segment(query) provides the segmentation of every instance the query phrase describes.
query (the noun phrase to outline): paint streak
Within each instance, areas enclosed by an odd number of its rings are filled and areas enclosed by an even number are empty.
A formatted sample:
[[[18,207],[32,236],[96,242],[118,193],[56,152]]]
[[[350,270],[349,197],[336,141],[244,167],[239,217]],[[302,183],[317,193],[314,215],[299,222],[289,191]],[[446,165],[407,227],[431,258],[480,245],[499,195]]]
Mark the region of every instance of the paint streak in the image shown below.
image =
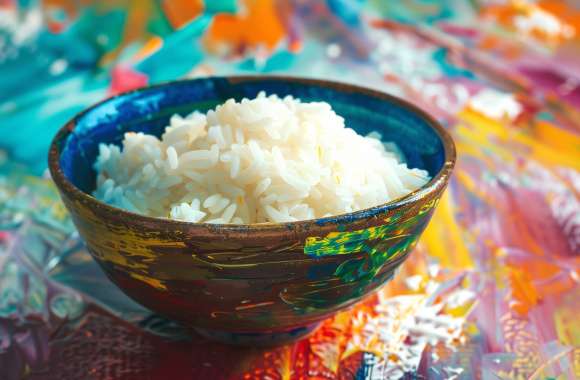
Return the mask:
[[[239,306],[234,310],[238,311],[245,310],[263,307],[265,306],[269,306],[274,304],[274,302],[263,302],[261,303],[251,304]]]

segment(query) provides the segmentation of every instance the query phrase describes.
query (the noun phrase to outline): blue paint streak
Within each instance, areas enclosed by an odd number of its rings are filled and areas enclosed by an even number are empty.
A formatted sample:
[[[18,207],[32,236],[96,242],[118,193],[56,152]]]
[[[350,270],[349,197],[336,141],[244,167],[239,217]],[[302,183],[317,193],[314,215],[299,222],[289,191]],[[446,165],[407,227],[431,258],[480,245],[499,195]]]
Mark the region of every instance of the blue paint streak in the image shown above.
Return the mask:
[[[201,15],[187,24],[165,39],[161,48],[152,55],[148,57],[135,66],[138,71],[148,75],[151,83],[179,78],[187,73],[204,58],[204,54],[201,45],[198,40],[208,27],[211,21],[211,16],[207,15]]]
[[[327,5],[333,14],[342,21],[349,26],[354,27],[359,26],[361,23],[360,16],[362,8],[366,0],[327,0]]]
[[[293,66],[296,60],[296,55],[286,50],[276,52],[272,55],[262,64],[255,58],[250,58],[243,61],[238,65],[237,69],[241,71],[266,73],[287,71]]]
[[[0,67],[0,81],[0,149],[6,150],[11,160],[28,165],[34,173],[41,174],[47,165],[46,158],[49,144],[56,131],[78,112],[104,97],[109,84],[106,72],[97,67],[103,55],[117,46],[121,39],[126,13],[118,9],[101,14],[92,8],[83,8],[78,18],[63,33],[55,34],[44,28],[26,45],[19,47],[17,55],[4,61]],[[65,67],[61,73],[51,73],[51,66],[59,60]]]
[[[451,78],[456,77],[463,77],[471,79],[474,79],[475,77],[474,73],[467,69],[462,68],[455,66],[448,61],[447,57],[448,53],[448,49],[444,48],[440,48],[435,51],[432,56],[433,60],[437,63],[446,76]]]

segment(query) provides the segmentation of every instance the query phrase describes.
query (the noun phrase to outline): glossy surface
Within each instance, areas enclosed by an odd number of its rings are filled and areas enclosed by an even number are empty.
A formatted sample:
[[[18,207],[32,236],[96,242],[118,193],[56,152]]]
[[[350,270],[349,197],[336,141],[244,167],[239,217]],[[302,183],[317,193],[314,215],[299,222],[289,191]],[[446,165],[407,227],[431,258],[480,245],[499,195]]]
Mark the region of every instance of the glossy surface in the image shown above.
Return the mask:
[[[446,185],[455,160],[454,146],[448,134],[429,117],[409,104],[385,94],[353,86],[329,82],[279,77],[236,77],[231,79],[215,78],[175,82],[121,95],[103,102],[77,116],[58,133],[50,149],[49,164],[52,176],[80,234],[94,257],[112,280],[127,294],[138,302],[162,315],[195,327],[234,333],[276,333],[313,324],[358,301],[384,284],[408,255],[428,222]],[[91,168],[100,142],[119,143],[125,131],[140,131],[159,134],[172,114],[204,110],[229,98],[253,97],[261,90],[281,96],[290,94],[301,99],[327,101],[346,120],[346,124],[360,133],[378,130],[385,140],[397,142],[410,165],[428,170],[433,178],[426,186],[396,201],[350,214],[310,221],[245,226],[194,224],[142,216],[108,206],[87,195],[94,188],[94,173]]]

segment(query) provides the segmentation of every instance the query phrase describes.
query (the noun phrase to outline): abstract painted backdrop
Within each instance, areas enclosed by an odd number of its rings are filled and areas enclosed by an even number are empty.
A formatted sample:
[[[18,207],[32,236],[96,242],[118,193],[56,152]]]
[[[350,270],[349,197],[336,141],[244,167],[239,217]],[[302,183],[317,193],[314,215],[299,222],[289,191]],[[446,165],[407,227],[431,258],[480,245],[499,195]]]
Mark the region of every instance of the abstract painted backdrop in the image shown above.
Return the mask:
[[[576,0],[411,0],[407,1],[357,0],[162,0],[142,1],[0,0],[0,379],[373,379],[563,379],[580,378],[580,6]],[[328,320],[314,335],[294,344],[273,349],[232,348],[190,337],[177,325],[156,316],[126,298],[105,277],[84,248],[46,173],[47,148],[54,132],[75,113],[109,95],[166,80],[238,73],[280,73],[339,80],[369,86],[409,99],[438,118],[455,137],[459,156],[453,180],[422,240],[394,280],[371,299]]]

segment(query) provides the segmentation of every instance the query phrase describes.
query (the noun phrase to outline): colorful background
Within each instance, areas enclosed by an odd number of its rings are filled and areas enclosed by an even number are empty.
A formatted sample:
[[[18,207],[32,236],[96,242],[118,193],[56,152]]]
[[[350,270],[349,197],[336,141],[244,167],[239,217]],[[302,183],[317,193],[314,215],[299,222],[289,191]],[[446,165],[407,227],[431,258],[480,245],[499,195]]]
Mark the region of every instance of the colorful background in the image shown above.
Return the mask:
[[[66,0],[26,1],[0,0],[0,379],[8,379],[434,379],[580,379],[580,259],[580,3],[576,1],[489,0],[393,1],[371,0],[250,0],[108,1]],[[133,303],[111,284],[83,248],[46,172],[47,147],[56,130],[78,111],[114,93],[166,80],[238,73],[280,73],[339,80],[374,87],[410,100],[432,113],[449,128],[456,141],[459,157],[454,177],[423,239],[394,280],[372,299],[325,322],[313,336],[291,345],[272,349],[233,348],[189,337],[181,328]]]

